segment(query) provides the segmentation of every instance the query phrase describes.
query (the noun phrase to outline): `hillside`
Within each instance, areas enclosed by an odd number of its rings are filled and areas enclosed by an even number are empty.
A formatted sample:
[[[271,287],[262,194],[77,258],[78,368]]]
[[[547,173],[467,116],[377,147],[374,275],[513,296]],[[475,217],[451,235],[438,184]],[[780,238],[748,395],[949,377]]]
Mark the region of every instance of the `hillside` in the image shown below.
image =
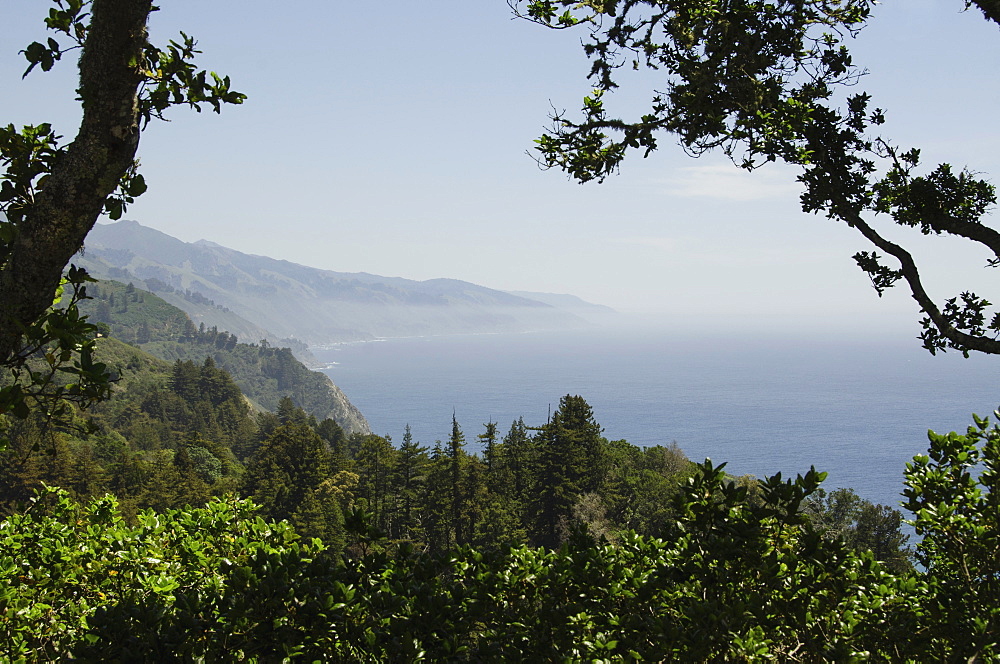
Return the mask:
[[[195,322],[228,330],[247,340],[296,338],[313,345],[370,338],[481,332],[512,332],[539,329],[559,329],[584,326],[589,323],[576,314],[551,304],[453,279],[412,280],[361,273],[344,273],[317,269],[266,257],[249,255],[205,241],[187,243],[132,221],[110,224],[98,224],[88,236],[85,251],[73,260],[97,277],[135,283],[187,312]]]
[[[88,294],[93,298],[82,303],[81,310],[96,323],[106,325],[111,335],[166,361],[190,360],[200,365],[209,355],[217,366],[227,371],[246,396],[260,408],[275,412],[282,397],[288,396],[308,413],[319,419],[332,418],[348,433],[369,433],[368,423],[360,412],[326,375],[308,369],[294,357],[290,349],[272,346],[265,341],[259,344],[240,343],[237,336],[203,325],[197,326],[180,310],[154,294],[135,287],[111,281],[103,281],[88,287]]]

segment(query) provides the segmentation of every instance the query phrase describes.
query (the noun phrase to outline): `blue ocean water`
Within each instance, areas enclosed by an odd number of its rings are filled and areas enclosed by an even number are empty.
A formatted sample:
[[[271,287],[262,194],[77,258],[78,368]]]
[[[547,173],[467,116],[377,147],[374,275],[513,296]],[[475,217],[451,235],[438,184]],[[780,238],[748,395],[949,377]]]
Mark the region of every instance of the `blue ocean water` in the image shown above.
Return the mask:
[[[564,394],[580,394],[590,403],[606,437],[644,445],[677,443],[692,460],[727,461],[730,473],[763,476],[780,472],[793,475],[814,466],[829,473],[826,488],[851,487],[866,499],[898,505],[904,465],[912,456],[926,450],[926,431],[965,430],[972,412],[988,415],[1000,404],[995,358],[981,356],[966,360],[956,353],[932,357],[913,340],[851,341],[837,339],[709,338],[662,331],[600,328],[579,331],[393,339],[313,350],[318,359],[329,364],[326,371],[368,418],[374,432],[400,440],[407,423],[416,439],[425,444],[448,439],[453,411],[473,449],[484,422],[496,421],[502,433],[520,416],[529,426],[543,424]]]

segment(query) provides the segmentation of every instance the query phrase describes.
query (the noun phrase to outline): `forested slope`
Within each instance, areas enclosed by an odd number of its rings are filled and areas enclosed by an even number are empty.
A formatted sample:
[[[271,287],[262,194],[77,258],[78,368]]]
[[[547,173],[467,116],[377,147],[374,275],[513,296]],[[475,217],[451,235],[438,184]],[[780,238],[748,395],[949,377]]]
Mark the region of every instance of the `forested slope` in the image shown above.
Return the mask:
[[[465,432],[454,419],[450,439],[423,446],[405,431],[398,446],[386,437],[344,432],[333,419],[317,420],[283,396],[274,412],[255,412],[232,378],[213,359],[165,361],[112,337],[99,339],[97,359],[117,369],[115,396],[80,414],[79,427],[47,424],[41,412],[21,422],[2,421],[11,443],[0,462],[0,642],[15,660],[151,660],[162,656],[219,661],[267,661],[303,656],[312,661],[704,661],[845,661],[858,658],[897,661],[995,655],[994,515],[983,511],[978,484],[996,481],[989,472],[974,480],[964,469],[984,454],[995,459],[1000,432],[979,425],[988,443],[981,453],[974,437],[938,436],[932,456],[917,460],[910,471],[910,506],[926,539],[918,552],[927,574],[911,566],[897,511],[862,501],[849,490],[822,494],[815,470],[793,481],[732,477],[710,463],[693,465],[676,446],[643,448],[608,439],[583,397],[565,395],[547,423],[531,426],[518,419],[503,435],[494,422],[482,427],[482,455],[467,453]],[[127,286],[117,286],[148,343],[225,350],[235,339],[175,317],[148,319],[136,313],[139,300],[162,313],[170,310]],[[946,506],[960,504],[978,518],[953,520]],[[162,342],[183,324],[187,340]]]
[[[81,304],[81,309],[94,322],[106,325],[110,334],[129,343],[135,344],[155,356],[168,360],[185,359],[200,364],[210,355],[219,367],[225,369],[248,398],[261,408],[274,411],[282,397],[290,397],[294,402],[319,419],[333,418],[348,432],[366,433],[370,430],[364,417],[335,384],[325,374],[308,370],[288,348],[273,347],[263,340],[259,343],[241,343],[234,334],[203,326],[196,327],[186,314],[152,293],[113,281],[103,281],[88,288],[88,294],[93,298]]]
[[[0,638],[13,656],[36,662],[61,659],[150,661],[166,654],[186,660],[225,661],[540,661],[994,661],[997,652],[996,511],[989,502],[996,475],[959,478],[970,463],[996,461],[1000,431],[979,420],[966,436],[935,436],[930,456],[917,459],[907,471],[909,507],[924,538],[918,554],[927,571],[884,563],[826,527],[835,516],[811,499],[824,475],[812,471],[793,480],[735,481],[709,462],[694,468],[674,450],[653,450],[651,455],[600,438],[596,451],[587,448],[585,426],[544,426],[522,441],[518,422],[504,441],[493,441],[487,459],[463,454],[461,430],[429,456],[409,439],[397,450],[378,437],[356,437],[345,447],[324,444],[300,410],[286,408],[237,483],[276,523],[254,517],[254,504],[229,497],[197,507],[129,515],[112,497],[84,505],[52,490],[0,524]],[[616,495],[624,498],[644,478],[653,481],[660,516],[638,521],[662,536],[624,531],[610,519]],[[592,475],[570,462],[554,469],[544,460],[551,445],[578,459],[595,452],[604,470]],[[539,477],[562,476],[561,491],[540,492]],[[519,444],[534,452],[527,467],[515,472]],[[524,520],[517,518],[518,484],[527,488]],[[555,550],[538,541],[553,535],[551,515],[557,514]],[[561,408],[583,406],[579,397],[566,397]],[[597,492],[580,493],[592,481]]]

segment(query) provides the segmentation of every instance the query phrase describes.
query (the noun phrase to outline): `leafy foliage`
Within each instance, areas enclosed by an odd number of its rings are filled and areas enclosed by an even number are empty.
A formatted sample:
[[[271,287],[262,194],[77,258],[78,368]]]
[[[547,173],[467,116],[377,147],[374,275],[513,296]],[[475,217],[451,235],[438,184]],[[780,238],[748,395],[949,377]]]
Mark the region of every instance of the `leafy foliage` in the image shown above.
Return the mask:
[[[29,125],[18,131],[11,125],[0,127],[0,315],[0,365],[5,371],[0,399],[0,411],[24,420],[36,404],[52,419],[67,422],[72,410],[68,403],[85,404],[107,397],[111,375],[92,359],[95,328],[80,315],[77,305],[85,298],[86,272],[73,267],[62,282],[73,290],[64,307],[51,306],[62,295],[61,275],[101,213],[117,220],[146,187],[135,157],[141,127],[174,105],[185,104],[198,110],[206,104],[218,112],[223,103],[241,104],[245,96],[230,89],[229,79],[197,70],[192,61],[197,52],[194,40],[186,35],[163,51],[146,41],[145,21],[154,9],[148,0],[122,3],[115,0],[54,0],[44,24],[55,36],[28,45],[22,52],[28,63],[25,76],[37,67],[47,72],[70,51],[79,51],[80,84],[77,90],[83,113],[78,138],[64,145],[50,124]],[[49,368],[39,370],[28,361],[34,356],[43,358]],[[60,371],[75,379],[67,384],[52,380]]]
[[[93,281],[86,273],[73,267],[68,273],[56,295],[56,301],[42,316],[23,328],[20,342],[13,355],[4,365],[8,375],[0,375],[0,416],[7,414],[23,421],[34,413],[46,421],[69,422],[76,406],[86,408],[110,395],[112,378],[106,365],[95,359],[97,328],[81,315],[77,305],[87,297],[86,284]],[[0,451],[8,442],[0,437]]]
[[[938,302],[928,296],[915,260],[905,247],[887,239],[874,225],[879,215],[900,226],[918,228],[923,235],[952,235],[983,246],[994,256],[987,265],[1000,265],[1000,233],[983,222],[997,200],[995,186],[968,170],[957,171],[945,162],[923,173],[919,149],[899,147],[877,133],[886,115],[859,86],[865,72],[854,60],[848,44],[871,19],[872,0],[735,0],[509,0],[517,15],[554,29],[584,28],[583,49],[592,64],[589,77],[595,89],[583,99],[579,120],[557,112],[551,128],[537,140],[538,161],[546,167],[559,168],[578,181],[602,180],[617,171],[628,153],[640,150],[645,157],[660,147],[659,136],[672,134],[687,153],[696,156],[718,149],[747,172],[779,160],[797,168],[802,186],[801,205],[804,212],[822,213],[855,229],[876,251],[861,251],[853,257],[879,294],[903,280],[923,313],[921,337],[927,350],[1000,353],[1000,318],[984,325],[987,301],[971,292]],[[649,108],[631,119],[613,115],[605,102],[618,86],[625,65],[654,72],[656,81]],[[972,0],[990,21],[1000,20],[994,0]],[[895,266],[881,263],[887,255]]]
[[[931,434],[929,454],[917,456],[907,467],[906,509],[913,513],[916,533],[924,537],[917,547],[918,561],[926,567],[933,585],[923,628],[927,638],[929,656],[951,657],[971,661],[989,661],[1000,656],[1000,530],[1000,495],[997,490],[1000,465],[1000,427],[990,426],[988,418],[973,417],[975,422],[965,433]],[[938,626],[949,634],[948,639],[936,633]]]
[[[341,558],[316,541],[304,542],[287,525],[254,518],[250,502],[219,498],[196,510],[139,513],[134,525],[125,522],[113,497],[80,505],[56,489],[44,489],[25,511],[0,522],[0,641],[14,659],[136,660],[170,656],[189,660],[452,661],[987,661],[996,657],[995,462],[1000,429],[980,419],[967,434],[931,435],[931,452],[907,466],[907,496],[924,540],[919,551],[926,570],[892,570],[817,528],[808,504],[825,475],[814,470],[793,480],[771,477],[752,490],[706,460],[676,495],[674,536],[667,540],[626,533],[616,544],[598,541],[578,527],[558,549],[519,546],[484,552],[461,546],[437,555],[403,546],[390,553],[379,547],[352,548]],[[378,537],[363,514],[353,513],[346,521],[360,538]],[[986,466],[976,479],[969,471],[981,460]],[[851,506],[847,493],[829,504]]]
[[[301,542],[287,524],[267,523],[254,515],[251,503],[231,499],[215,501],[200,509],[141,513],[135,526],[124,522],[116,500],[109,496],[81,506],[63,492],[47,488],[24,513],[11,516],[0,524],[0,644],[13,661],[54,661],[75,656],[94,661],[110,658],[131,660],[154,659],[167,653],[183,658],[213,653],[217,659],[234,644],[209,639],[218,632],[244,633],[244,656],[283,653],[287,638],[271,616],[263,621],[245,609],[256,606],[275,618],[279,605],[292,609],[296,584],[322,546]],[[254,596],[239,595],[253,586]],[[200,624],[197,638],[191,630]]]

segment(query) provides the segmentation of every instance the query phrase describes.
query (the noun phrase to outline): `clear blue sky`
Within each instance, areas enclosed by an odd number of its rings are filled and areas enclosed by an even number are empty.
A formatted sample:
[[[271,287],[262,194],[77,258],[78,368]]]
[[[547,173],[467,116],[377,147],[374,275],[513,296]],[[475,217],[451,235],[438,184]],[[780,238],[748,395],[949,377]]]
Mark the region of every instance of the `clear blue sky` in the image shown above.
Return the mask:
[[[541,172],[527,155],[552,106],[575,109],[589,88],[577,37],[511,19],[505,0],[355,3],[308,0],[294,3],[221,0],[169,0],[150,25],[155,39],[162,41],[182,29],[200,40],[202,65],[231,76],[235,88],[250,95],[245,106],[226,108],[221,116],[177,109],[143,135],[140,153],[150,190],[126,216],[187,241],[206,239],[240,250],[339,271],[360,271],[418,279],[453,277],[497,288],[571,293],[628,311],[659,312],[697,325],[798,326],[833,323],[840,329],[916,332],[916,308],[901,289],[879,301],[849,256],[865,246],[849,229],[799,211],[794,175],[779,168],[744,176],[719,158],[687,159],[666,139],[660,152],[645,161],[637,156],[606,184],[576,185],[558,171]],[[1000,89],[1000,31],[972,11],[962,14],[962,0],[891,0],[882,5],[855,51],[872,73],[863,84],[889,112],[887,134],[922,149],[926,160],[945,161],[996,176],[1000,171]],[[4,0],[0,16],[0,123],[52,122],[68,138],[76,131],[72,63],[20,82],[23,62],[16,51],[45,34],[41,21],[50,4],[41,0]],[[931,293],[948,297],[973,284],[989,299],[996,276],[981,269],[986,257],[980,252],[963,253],[962,243],[926,244],[932,260]],[[638,88],[620,95],[619,107],[641,109],[649,91]]]

